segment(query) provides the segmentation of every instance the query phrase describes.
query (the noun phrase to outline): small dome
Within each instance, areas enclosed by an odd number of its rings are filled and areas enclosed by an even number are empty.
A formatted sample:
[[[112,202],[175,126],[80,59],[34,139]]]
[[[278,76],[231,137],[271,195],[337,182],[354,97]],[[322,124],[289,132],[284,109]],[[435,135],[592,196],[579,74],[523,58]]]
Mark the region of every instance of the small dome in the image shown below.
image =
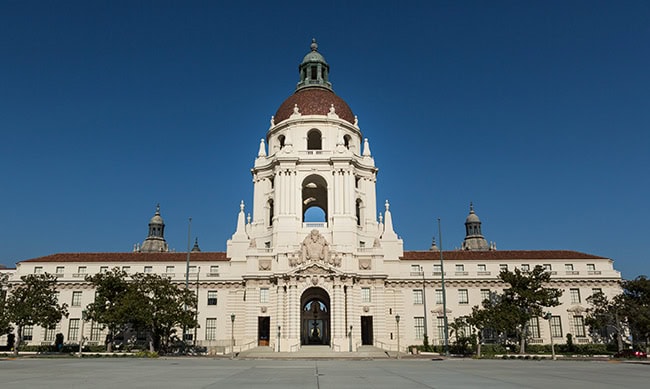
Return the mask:
[[[164,224],[163,218],[161,217],[160,210],[160,205],[158,204],[156,208],[156,211],[154,216],[150,219],[149,224]]]
[[[327,64],[324,58],[319,52],[315,51],[310,51],[303,59],[302,64],[305,64],[311,62],[319,62]]]
[[[279,123],[289,118],[293,114],[296,104],[301,115],[327,115],[333,105],[336,113],[340,118],[354,125],[355,119],[354,114],[346,102],[329,89],[314,87],[308,88],[300,89],[284,101],[278,109],[274,117],[275,123]]]
[[[474,204],[470,203],[470,212],[466,219],[465,223],[480,223],[480,219],[479,218],[476,214],[474,210],[473,205]]]

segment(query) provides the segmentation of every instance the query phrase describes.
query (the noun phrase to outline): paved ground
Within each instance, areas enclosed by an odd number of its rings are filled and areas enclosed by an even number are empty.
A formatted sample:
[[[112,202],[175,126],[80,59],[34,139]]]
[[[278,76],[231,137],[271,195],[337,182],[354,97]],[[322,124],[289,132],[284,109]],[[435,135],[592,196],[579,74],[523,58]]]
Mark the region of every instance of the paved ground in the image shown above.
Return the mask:
[[[629,363],[570,361],[472,360],[441,360],[437,361],[417,359],[389,360],[236,360],[203,358],[151,359],[117,358],[95,359],[54,358],[50,359],[8,359],[0,360],[0,388],[95,388],[99,389],[136,388],[286,388],[375,388],[379,389],[442,388],[590,388],[647,388],[650,377],[650,365]]]

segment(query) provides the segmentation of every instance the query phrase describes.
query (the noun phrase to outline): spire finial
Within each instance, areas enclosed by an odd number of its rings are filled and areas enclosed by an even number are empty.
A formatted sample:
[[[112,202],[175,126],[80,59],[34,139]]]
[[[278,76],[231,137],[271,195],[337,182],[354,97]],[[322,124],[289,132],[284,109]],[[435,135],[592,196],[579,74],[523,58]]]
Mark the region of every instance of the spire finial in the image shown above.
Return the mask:
[[[312,42],[310,48],[311,46],[311,51],[317,51],[318,47],[318,45],[315,38],[312,38]]]
[[[240,211],[243,212],[244,212],[245,204],[244,206],[244,202],[245,201],[241,200],[240,205]]]
[[[158,202],[156,206],[156,210],[155,214],[157,215],[160,215],[160,205]]]
[[[470,213],[474,213],[473,202],[470,202]]]

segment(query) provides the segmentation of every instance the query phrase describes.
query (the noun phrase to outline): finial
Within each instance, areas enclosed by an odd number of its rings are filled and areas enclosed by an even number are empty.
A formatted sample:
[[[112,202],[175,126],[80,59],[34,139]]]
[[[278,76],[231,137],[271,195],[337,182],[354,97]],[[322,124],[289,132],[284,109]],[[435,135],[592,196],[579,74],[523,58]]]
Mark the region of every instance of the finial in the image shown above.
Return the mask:
[[[156,210],[155,214],[157,215],[160,215],[160,205],[158,202],[156,206]]]
[[[387,201],[386,199],[385,204],[386,211],[390,211],[389,210],[390,205],[388,199]]]
[[[245,201],[241,200],[240,207],[240,211],[242,212],[244,211],[244,207],[246,206],[244,206],[244,202]]]
[[[470,202],[470,213],[474,213],[473,202]]]
[[[310,46],[312,51],[317,51],[318,47],[318,43],[317,45],[316,40],[315,38],[312,38],[312,41],[311,46]]]
[[[381,212],[379,214],[379,220],[380,224],[383,223],[383,216]]]
[[[251,215],[252,214],[248,213],[247,218],[247,223],[250,224],[251,222]]]

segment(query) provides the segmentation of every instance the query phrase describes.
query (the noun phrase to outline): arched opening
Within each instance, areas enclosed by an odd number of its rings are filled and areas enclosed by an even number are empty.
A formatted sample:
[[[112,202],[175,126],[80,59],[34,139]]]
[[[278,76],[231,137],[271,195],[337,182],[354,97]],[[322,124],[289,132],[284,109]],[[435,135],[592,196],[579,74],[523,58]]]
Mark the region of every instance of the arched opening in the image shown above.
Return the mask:
[[[362,225],[363,209],[363,204],[361,199],[357,199],[356,201],[355,210],[357,221],[357,225],[360,226]]]
[[[272,226],[273,225],[274,211],[274,204],[273,199],[269,199],[267,204],[268,212],[268,217],[267,222],[268,220],[268,226]]]
[[[321,150],[322,148],[322,135],[320,131],[316,129],[313,129],[308,132],[307,137],[307,149],[310,150]]]
[[[301,345],[329,345],[331,337],[330,330],[330,299],[328,294],[324,289],[317,287],[311,287],[302,294],[301,301]]]
[[[281,150],[285,145],[285,139],[286,139],[284,135],[280,135],[278,138],[278,140],[280,148]]]
[[[348,149],[350,148],[351,142],[351,137],[350,135],[346,135],[343,137],[344,141],[344,146]]]
[[[321,222],[326,223],[328,218],[327,183],[323,177],[319,175],[310,175],[303,180],[302,187],[302,218],[303,222]]]

